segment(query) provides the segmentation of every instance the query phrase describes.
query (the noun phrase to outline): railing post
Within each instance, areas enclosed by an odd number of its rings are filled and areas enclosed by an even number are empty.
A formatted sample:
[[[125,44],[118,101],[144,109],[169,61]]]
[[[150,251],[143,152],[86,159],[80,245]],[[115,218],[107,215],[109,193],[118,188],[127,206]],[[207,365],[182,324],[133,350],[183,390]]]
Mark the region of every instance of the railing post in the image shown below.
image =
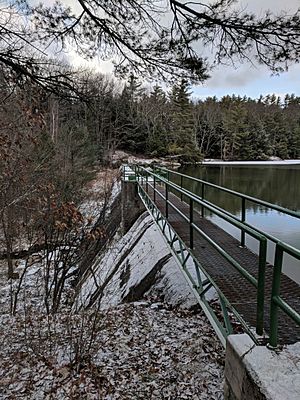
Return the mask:
[[[246,219],[246,208],[245,206],[246,200],[243,196],[242,198],[242,202],[241,217],[241,222],[243,222],[244,223]],[[241,230],[241,246],[244,247],[245,247],[245,232],[243,228]]]
[[[204,201],[205,191],[205,187],[203,182],[202,182],[201,197],[202,201]],[[201,209],[201,217],[204,217],[204,207],[202,204]]]
[[[165,197],[166,201],[165,206],[166,218],[168,218],[168,186],[166,182],[165,184]]]
[[[269,344],[272,348],[276,348],[278,343],[278,306],[276,303],[276,299],[280,294],[280,288],[281,276],[283,257],[283,251],[279,244],[277,244],[275,254],[275,260],[273,272],[273,276],[272,291],[271,298],[270,321],[270,339]]]
[[[181,174],[180,179],[180,187],[182,190],[183,186],[183,177]],[[181,201],[183,201],[183,195],[182,191],[180,195]]]
[[[168,169],[167,174],[167,180],[170,181],[170,173]]]
[[[190,248],[193,249],[194,245],[194,233],[192,223],[193,225],[193,201],[191,197],[190,199],[190,211],[189,216],[190,234]]]
[[[267,241],[264,237],[260,239],[259,252],[259,261],[258,274],[257,297],[257,310],[256,332],[259,336],[263,334],[264,324],[264,310],[265,288],[265,270],[266,266],[267,246]]]
[[[156,179],[155,175],[154,175],[153,179],[154,177],[153,190],[153,198],[155,204],[156,201]]]
[[[148,171],[146,174],[146,191],[148,195]]]

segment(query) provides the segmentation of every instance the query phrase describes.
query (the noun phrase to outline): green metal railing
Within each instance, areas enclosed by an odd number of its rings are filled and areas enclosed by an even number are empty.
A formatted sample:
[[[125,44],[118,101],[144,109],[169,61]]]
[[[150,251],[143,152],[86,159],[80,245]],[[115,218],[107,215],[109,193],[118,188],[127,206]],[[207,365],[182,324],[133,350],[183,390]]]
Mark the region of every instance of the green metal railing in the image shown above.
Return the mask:
[[[136,172],[129,166],[125,164],[123,164],[122,167],[122,179],[125,181],[135,181],[136,179]]]
[[[208,291],[214,283],[208,279],[203,280],[201,276],[201,272],[204,272],[199,262],[190,251],[187,250],[185,244],[177,234],[171,227],[167,220],[161,213],[159,209],[140,184],[138,187],[139,194],[145,205],[151,214],[162,233],[165,240],[171,250],[171,252],[175,258],[179,263],[181,270],[200,305],[224,347],[226,346],[226,337],[233,332],[229,315],[228,316],[227,307],[230,308],[230,304],[220,291],[219,293],[217,287],[214,287],[218,293],[223,314],[224,326],[205,297]],[[190,259],[194,263],[196,278],[193,277],[187,266],[188,262]],[[246,323],[242,320],[239,321],[246,330]]]
[[[190,228],[189,246],[192,251],[194,247],[194,231],[196,231],[210,243],[241,275],[257,289],[257,315],[256,332],[259,336],[263,334],[264,318],[264,294],[265,274],[267,247],[267,241],[265,236],[246,226],[241,222],[236,220],[208,204],[192,194],[181,188],[177,185],[141,166],[136,166],[135,169],[138,183],[146,187],[146,193],[148,193],[150,187],[153,191],[154,203],[157,195],[165,201],[165,214],[168,219],[169,207],[171,207],[188,223]],[[194,205],[199,205],[200,207],[208,210],[232,225],[250,235],[259,242],[259,254],[258,277],[252,275],[219,245],[194,223],[193,217],[194,213]],[[189,204],[189,216],[186,215],[173,204],[169,199],[169,192],[172,190],[188,198]],[[158,182],[164,185],[165,191],[165,196],[156,187]],[[240,317],[237,312],[235,309],[235,313],[239,319]],[[152,182],[148,179],[152,177]]]
[[[280,242],[276,243],[275,259],[273,275],[272,291],[271,300],[271,309],[270,313],[271,317],[270,322],[270,338],[269,343],[271,347],[276,348],[278,344],[278,314],[280,309],[292,319],[296,324],[300,325],[300,314],[295,311],[280,295],[280,286],[281,280],[283,259],[284,253],[286,253],[300,261],[300,251],[297,249],[287,244]]]
[[[174,242],[179,241],[182,255],[180,260],[185,274],[198,294],[200,303],[204,308],[212,323],[215,323],[216,317],[204,297],[208,289],[213,286],[219,295],[225,325],[225,329],[219,328],[224,337],[232,332],[231,326],[226,307],[232,310],[250,336],[258,343],[257,339],[234,307],[229,302],[212,278],[196,259],[193,253],[194,243],[194,231],[204,238],[257,290],[256,333],[262,336],[264,327],[265,277],[267,246],[267,238],[276,243],[276,248],[274,262],[270,317],[270,335],[269,342],[270,348],[275,348],[278,344],[278,314],[280,310],[291,318],[296,324],[300,325],[300,316],[280,295],[280,288],[283,259],[285,253],[300,261],[300,251],[272,236],[257,229],[246,222],[246,200],[300,219],[300,214],[293,211],[220,186],[167,169],[155,167],[154,172],[147,168],[135,165],[130,172],[124,173],[124,179],[132,180],[134,175],[138,185],[139,194],[150,211],[158,216],[156,223],[163,219],[164,223],[162,230],[164,234],[168,221],[170,207],[180,215],[189,226],[189,248],[184,250],[185,243],[175,232],[168,243],[174,251]],[[218,244],[202,230],[194,221],[195,205],[203,216],[206,209],[241,231],[241,245],[245,246],[245,234],[249,235],[259,242],[258,263],[258,271],[257,278],[252,275]],[[241,198],[242,210],[241,219],[205,199],[205,189],[206,185]],[[184,188],[184,179],[190,179],[201,183],[201,197]],[[188,216],[175,206],[170,199],[170,191],[190,206]],[[188,257],[192,257],[194,261],[198,278],[198,286],[185,267]],[[164,216],[160,213],[155,203],[158,195],[164,202]],[[180,185],[170,180],[172,173],[180,177]],[[200,278],[200,269],[206,277],[204,283]],[[183,252],[188,250],[188,256],[184,256]],[[178,251],[173,254],[178,256]]]
[[[208,204],[219,210],[254,230],[262,234],[262,231],[250,224],[248,224],[246,220],[247,214],[246,202],[250,202],[279,212],[286,215],[300,219],[300,213],[265,201],[221,186],[175,171],[155,166],[154,169],[157,173],[161,174],[169,181],[172,176],[176,176],[180,179],[179,187],[189,192],[191,192],[183,186],[187,180],[201,184],[201,194],[200,198]],[[205,199],[205,192],[208,187],[216,189],[234,196],[240,198],[241,204],[241,218],[214,204]],[[279,241],[281,240],[266,232],[263,232],[264,236],[275,243],[281,242]],[[245,232],[241,229],[241,246],[245,246]],[[201,210],[202,216],[204,216],[203,207]],[[181,201],[183,198],[183,193],[181,196]]]

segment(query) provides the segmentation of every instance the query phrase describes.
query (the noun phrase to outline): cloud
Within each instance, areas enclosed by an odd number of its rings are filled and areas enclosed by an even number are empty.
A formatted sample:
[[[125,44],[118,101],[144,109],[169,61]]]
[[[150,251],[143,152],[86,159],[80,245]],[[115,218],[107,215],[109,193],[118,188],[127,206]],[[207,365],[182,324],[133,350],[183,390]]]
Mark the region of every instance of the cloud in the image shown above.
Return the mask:
[[[265,70],[259,69],[247,64],[243,64],[236,68],[223,66],[219,66],[214,69],[211,73],[211,77],[205,84],[206,87],[213,88],[220,88],[220,86],[225,88],[236,87],[241,87],[254,80],[260,75],[268,73]]]
[[[64,54],[70,64],[77,68],[82,69],[81,68],[94,70],[95,72],[99,72],[105,74],[114,72],[113,71],[113,66],[112,61],[109,60],[105,61],[102,60],[98,57],[96,57],[92,60],[86,60],[78,55],[78,54],[75,49],[69,49],[69,51]]]
[[[290,91],[293,86],[295,90],[299,89],[297,83],[299,82],[300,70],[300,64],[296,64],[290,67],[288,72],[284,72],[278,76],[273,76],[268,68],[261,66],[257,67],[247,64],[242,64],[235,69],[230,67],[222,66],[216,67],[211,73],[211,78],[204,83],[204,87],[211,89],[228,89],[232,88],[239,89],[251,84],[259,86],[260,85],[264,86],[268,85],[270,87],[274,86],[274,91],[282,92],[286,86],[286,90]]]
[[[210,73],[211,77],[203,85],[195,87],[195,93],[201,97],[212,96],[216,93],[218,97],[228,93],[228,92],[240,94],[248,94],[252,96],[259,96],[260,93],[266,94],[275,92],[280,94],[297,91],[298,87],[295,83],[299,82],[300,68],[300,64],[292,65],[289,69],[289,71],[280,75],[280,77],[273,76],[267,67],[259,65],[252,65],[246,62],[242,64],[236,63],[236,66],[228,66],[220,65],[214,68]],[[276,14],[284,10],[289,13],[295,13],[300,5],[298,0],[287,0],[283,2],[280,0],[253,0],[249,1],[245,0],[240,0],[239,5],[246,11],[255,13],[261,17],[267,9]]]
[[[264,0],[263,2],[260,0],[240,0],[239,3],[241,7],[247,11],[256,13],[258,15],[263,14],[264,11],[269,10],[273,12],[273,13],[277,13],[284,10],[287,12],[292,13],[296,11],[299,7],[299,0],[284,0],[286,1],[278,0]]]
[[[276,76],[271,76],[269,71],[265,68],[259,68],[255,70],[254,68],[247,69],[247,66],[243,66],[235,70],[227,69],[223,67],[216,70],[212,73],[212,78],[203,83],[204,84],[193,87],[193,94],[201,98],[215,95],[219,98],[227,94],[234,94],[242,96],[246,95],[253,98],[257,98],[261,95],[273,94],[274,93],[282,98],[287,93],[295,93],[296,95],[300,95],[299,77],[300,75],[300,65],[298,64],[292,66],[289,72]]]

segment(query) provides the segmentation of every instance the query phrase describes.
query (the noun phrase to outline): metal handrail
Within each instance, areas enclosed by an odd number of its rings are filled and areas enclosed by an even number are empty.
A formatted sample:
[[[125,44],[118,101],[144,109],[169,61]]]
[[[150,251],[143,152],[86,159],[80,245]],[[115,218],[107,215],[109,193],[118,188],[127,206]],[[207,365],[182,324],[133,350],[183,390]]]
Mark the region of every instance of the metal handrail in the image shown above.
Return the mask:
[[[233,225],[241,229],[243,229],[250,235],[259,240],[266,237],[265,235],[259,233],[254,229],[245,225],[243,222],[237,220],[218,209],[215,209],[214,206],[203,200],[196,195],[190,192],[185,189],[181,189],[178,185],[172,182],[167,180],[143,167],[139,166],[137,168],[141,169],[150,175],[161,181],[192,200],[205,208],[209,209],[211,211]]]
[[[271,235],[263,233],[256,228],[245,222],[240,220],[229,212],[198,196],[169,180],[169,176],[166,178],[140,166],[135,167],[138,182],[146,176],[146,191],[149,186],[153,189],[154,197],[154,202],[156,194],[165,200],[166,206],[166,217],[168,214],[168,206],[170,206],[184,218],[190,225],[190,234],[191,248],[193,248],[193,231],[195,230],[212,244],[225,258],[229,262],[251,283],[257,288],[257,323],[256,330],[258,334],[262,334],[263,326],[264,288],[267,238],[275,242],[276,246],[272,288],[270,318],[270,329],[269,348],[276,348],[278,344],[278,313],[280,309],[293,320],[296,324],[300,325],[300,314],[287,303],[280,295],[280,289],[283,259],[284,253],[288,254],[300,261],[300,250],[280,241]],[[248,234],[260,241],[258,279],[255,278],[238,263],[224,250],[201,230],[193,221],[193,203],[200,205],[202,209],[207,209],[238,228],[243,232]],[[245,202],[245,199],[295,217],[299,218],[300,214],[284,208],[222,187],[169,170],[159,168],[161,170],[183,176],[241,197]],[[169,200],[168,195],[169,189],[179,192],[182,201],[184,195],[190,201],[190,213],[189,217],[180,210]],[[156,182],[161,182],[165,187],[166,197],[156,188]],[[148,180],[149,175],[153,178],[153,184]]]
[[[273,276],[272,291],[271,299],[270,322],[270,335],[269,344],[271,348],[276,348],[278,345],[278,316],[279,308],[285,313],[299,325],[300,325],[300,314],[298,313],[286,302],[283,299],[280,295],[280,287],[282,270],[283,258],[284,252],[292,256],[298,260],[300,260],[300,251],[297,249],[287,244],[282,242],[278,242],[276,246],[275,255],[275,260]]]
[[[124,181],[130,180],[128,181],[134,180],[136,179],[135,174],[135,173],[130,167],[125,164],[123,164],[121,168],[122,168],[122,177]],[[134,179],[131,179],[132,178]]]
[[[247,227],[259,233],[262,233],[259,229],[245,221],[241,221],[240,218],[226,210],[221,207],[216,205],[208,200],[202,199],[199,195],[195,194],[187,189],[185,188],[181,188],[181,186],[177,185],[179,187],[184,191],[188,193],[192,193],[193,195],[194,196],[200,199],[207,204],[211,206],[215,209],[220,211],[226,215],[236,220],[237,221],[241,222]],[[279,239],[272,235],[267,232],[264,231],[263,234],[266,238],[276,243],[280,242],[280,239]],[[241,241],[241,245],[243,246],[246,244]]]
[[[182,268],[182,272],[187,280],[189,285],[196,296],[205,314],[215,330],[216,333],[224,347],[226,347],[226,337],[233,332],[228,313],[226,307],[232,311],[233,315],[237,318],[241,325],[248,333],[255,343],[258,343],[257,338],[242,317],[218,287],[214,280],[201,265],[191,250],[188,250],[188,255],[185,254],[185,247],[187,250],[185,243],[174,230],[172,238],[172,230],[169,230],[169,240],[167,235],[165,235],[165,229],[167,220],[161,213],[158,207],[142,185],[138,184],[138,192],[146,207],[152,215],[170,247],[175,258],[179,261]],[[203,296],[212,284],[219,296],[225,327],[220,322],[218,316]],[[196,281],[186,266],[187,261],[190,257],[193,261],[196,272]],[[179,251],[175,249],[174,243],[179,242]],[[201,270],[206,277],[204,281],[201,278],[200,272]],[[203,290],[204,285],[207,287]]]
[[[257,204],[280,212],[291,216],[300,219],[300,213],[268,202],[236,191],[217,185],[203,180],[180,173],[179,172],[155,166],[155,170],[159,170],[185,178],[191,180],[198,182],[207,186],[212,187],[231,194],[249,201]]]
[[[187,192],[174,183],[153,172],[146,168],[139,166],[135,166],[138,184],[140,177],[143,181],[143,176],[139,174],[143,171],[146,175],[146,185],[147,191],[149,186],[160,196],[165,200],[166,206],[166,216],[168,216],[168,205],[172,206],[190,225],[190,247],[193,248],[193,229],[197,230],[199,234],[205,237],[215,248],[232,266],[238,270],[241,275],[257,288],[257,323],[256,330],[258,335],[262,335],[263,331],[264,295],[265,275],[267,244],[267,240],[265,236],[246,226],[242,222],[238,221],[209,205],[189,192]],[[177,207],[172,204],[168,198],[168,188],[171,188],[188,197],[190,201],[190,210],[193,210],[193,202],[209,210],[233,225],[260,241],[259,254],[258,279],[255,278],[238,263],[224,250],[201,230],[192,220],[192,214],[190,211],[190,218],[186,217]],[[163,196],[156,187],[156,182],[157,180],[164,183],[165,187],[166,196]],[[149,175],[153,177],[154,181],[154,186],[148,180]]]
[[[217,251],[233,266],[255,287],[258,288],[258,280],[250,274],[225,251],[218,245],[203,231],[196,225],[180,210],[169,200],[159,191],[152,185],[148,182],[148,186],[149,186],[163,199],[183,218],[186,222],[190,223],[193,229],[194,229],[202,236],[211,244],[212,244]],[[190,246],[191,248],[194,246]]]
[[[297,249],[281,241],[274,236],[266,232],[264,232],[265,237],[275,243],[276,245],[274,260],[274,264],[272,290],[270,316],[270,347],[277,347],[278,343],[278,314],[279,308],[299,325],[300,325],[300,314],[295,311],[280,295],[280,286],[283,262],[283,254],[286,253],[300,261],[300,251]],[[259,232],[262,232],[252,225],[248,224],[245,220],[246,218],[245,199],[252,202],[296,218],[300,218],[300,213],[277,205],[272,204],[262,200],[225,188],[219,186],[181,173],[163,168],[158,168],[161,170],[168,173],[168,179],[170,173],[186,178],[223,191],[241,198],[244,200],[242,204],[242,220],[245,225]],[[240,222],[240,219],[222,208],[206,200],[202,199],[202,200]],[[245,239],[242,234],[241,242],[244,244]],[[202,187],[202,197],[204,192]]]

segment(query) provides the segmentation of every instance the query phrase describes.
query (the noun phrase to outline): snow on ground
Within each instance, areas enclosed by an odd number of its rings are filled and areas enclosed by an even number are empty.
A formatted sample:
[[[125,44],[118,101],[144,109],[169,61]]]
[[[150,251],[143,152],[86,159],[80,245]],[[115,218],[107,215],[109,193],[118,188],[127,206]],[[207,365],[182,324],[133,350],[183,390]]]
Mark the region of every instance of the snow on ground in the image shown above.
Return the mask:
[[[120,150],[116,150],[112,157],[112,163],[119,165],[120,163],[133,164],[141,164],[145,165],[158,164],[162,166],[168,167],[172,167],[176,168],[182,165],[174,160],[161,157],[159,158],[155,158],[145,157],[141,155],[133,155]],[[225,161],[218,159],[205,159],[198,164],[209,165],[300,165],[300,159],[292,160],[283,160],[277,157],[270,157],[270,159],[266,161]]]
[[[223,351],[212,330],[204,319],[202,314],[195,315],[190,312],[168,310],[163,304],[151,304],[146,302],[118,306],[104,313],[99,313],[95,324],[91,313],[89,325],[87,315],[60,315],[48,317],[41,315],[24,315],[13,318],[6,316],[1,316],[0,331],[2,345],[0,349],[0,384],[1,400],[16,398],[40,400],[61,399],[100,399],[106,400],[165,399],[204,399],[211,400],[223,398]]]
[[[39,254],[32,255],[27,262],[24,260],[17,260],[15,264],[15,272],[19,275],[19,279],[12,279],[8,280],[6,271],[7,267],[5,261],[0,261],[0,315],[7,315],[12,311],[14,304],[16,313],[22,313],[26,310],[30,310],[35,313],[41,313],[45,311],[45,300],[46,286],[49,291],[49,297],[48,301],[51,308],[53,296],[54,274],[51,265],[58,262],[60,267],[62,263],[59,259],[59,250],[49,252],[47,259]],[[67,279],[65,285],[61,300],[61,310],[69,309],[69,303],[74,294],[74,289],[71,284],[71,279]],[[68,268],[68,275],[73,272],[76,267],[75,265]],[[47,272],[50,267],[49,275]],[[48,285],[46,283],[48,277]],[[50,295],[50,288],[52,290]]]
[[[17,311],[25,307],[34,308],[37,313],[43,310],[45,306],[44,301],[47,276],[49,278],[48,287],[53,289],[54,279],[54,274],[53,269],[55,264],[57,270],[64,268],[67,269],[67,274],[70,276],[77,266],[72,264],[67,266],[62,264],[65,260],[64,255],[68,249],[66,246],[62,246],[53,252],[47,250],[34,254],[25,260],[25,259],[14,260],[14,272],[20,279],[7,280],[7,264],[6,260],[0,260],[0,314],[9,313],[17,297]],[[95,179],[88,184],[85,193],[85,199],[79,207],[85,218],[88,218],[90,228],[96,222],[105,202],[108,210],[117,196],[120,192],[120,171],[117,169],[106,169],[98,172]],[[68,303],[68,299],[72,298],[74,290],[71,286],[71,279],[66,281],[66,286],[62,298],[62,304]],[[23,248],[27,248],[24,240],[23,242]],[[71,259],[67,262],[72,263]],[[75,249],[74,256],[76,260]]]
[[[142,155],[134,155],[120,150],[116,150],[112,157],[112,163],[118,165],[122,163],[129,164],[139,164],[146,165],[157,164],[170,167],[179,167],[181,164],[171,159],[166,159],[162,157],[158,158],[154,158],[146,157]]]
[[[53,315],[46,315],[43,301],[45,281],[44,269],[39,254],[31,256],[18,298],[17,311],[15,317],[10,314],[10,305],[19,283],[18,279],[7,281],[5,261],[0,264],[0,399],[13,399],[52,400],[77,399],[129,400],[142,399],[223,399],[223,368],[224,352],[203,313],[198,310],[198,314],[178,307],[184,305],[189,307],[195,301],[175,262],[170,255],[150,217],[145,214],[122,239],[116,237],[108,251],[97,259],[98,263],[86,280],[78,299],[86,306],[97,288],[107,281],[103,301],[106,305],[105,309],[96,308],[80,311],[71,308],[70,300],[75,292],[68,282],[64,292],[60,311]],[[91,187],[91,196],[83,208],[87,212],[100,202],[103,184],[95,182]],[[142,295],[149,282],[149,275],[157,265],[157,289],[152,287],[148,294]],[[134,294],[139,286],[141,301],[128,304],[120,304],[126,296]],[[111,183],[113,197],[119,193],[119,184],[113,179]],[[15,268],[20,277],[26,264],[21,260]],[[108,279],[112,273],[114,279]]]
[[[204,165],[232,165],[230,166],[238,165],[236,166],[243,165],[247,165],[251,166],[251,165],[255,166],[262,165],[276,165],[280,166],[289,165],[300,165],[300,160],[278,160],[258,161],[227,161],[212,159],[206,159],[201,163]]]

